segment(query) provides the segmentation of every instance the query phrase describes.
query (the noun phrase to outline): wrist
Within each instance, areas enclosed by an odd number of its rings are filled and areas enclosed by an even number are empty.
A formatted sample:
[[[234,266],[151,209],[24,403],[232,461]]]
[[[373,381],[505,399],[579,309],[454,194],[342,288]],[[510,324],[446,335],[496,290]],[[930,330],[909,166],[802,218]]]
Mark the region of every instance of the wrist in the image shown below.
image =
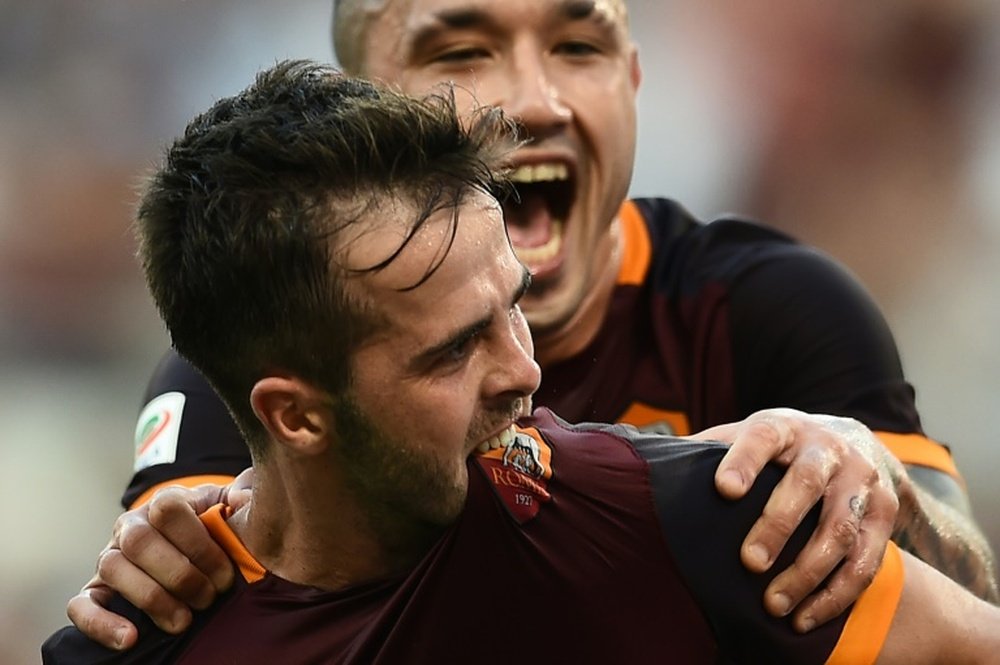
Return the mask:
[[[913,528],[920,523],[919,517],[922,513],[921,503],[914,483],[910,478],[902,464],[897,461],[891,475],[899,505],[894,525],[892,537],[894,541],[898,536],[905,534],[912,537]]]

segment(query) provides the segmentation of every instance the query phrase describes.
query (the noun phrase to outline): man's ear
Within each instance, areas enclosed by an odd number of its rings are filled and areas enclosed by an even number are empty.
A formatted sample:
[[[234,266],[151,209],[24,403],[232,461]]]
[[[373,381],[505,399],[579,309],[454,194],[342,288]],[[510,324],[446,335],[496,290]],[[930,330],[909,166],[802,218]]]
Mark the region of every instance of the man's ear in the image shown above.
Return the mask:
[[[642,73],[641,66],[639,61],[638,48],[633,46],[630,58],[629,69],[630,67],[630,77],[633,88],[634,91],[638,91],[642,78]]]
[[[253,411],[275,442],[306,455],[318,454],[326,449],[333,426],[326,393],[299,379],[292,377],[269,376],[257,381],[251,391],[250,400]]]

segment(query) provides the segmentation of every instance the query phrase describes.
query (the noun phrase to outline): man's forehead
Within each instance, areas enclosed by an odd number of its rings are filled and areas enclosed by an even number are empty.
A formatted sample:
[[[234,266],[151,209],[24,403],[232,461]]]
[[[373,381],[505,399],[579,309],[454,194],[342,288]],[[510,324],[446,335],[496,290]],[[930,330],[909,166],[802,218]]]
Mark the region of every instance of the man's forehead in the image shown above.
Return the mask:
[[[429,278],[455,252],[461,254],[463,245],[457,236],[470,236],[475,244],[481,244],[499,229],[506,236],[500,205],[494,197],[474,190],[465,193],[457,207],[446,205],[434,210],[415,228],[416,220],[421,214],[419,207],[406,197],[385,198],[369,206],[353,227],[347,229],[340,244],[339,262],[347,272],[361,278],[368,286],[393,291],[408,291]]]
[[[367,302],[373,314],[381,320],[381,333],[377,339],[404,337],[415,343],[426,343],[432,338],[442,336],[457,319],[480,318],[484,311],[484,298],[491,292],[509,298],[508,290],[515,289],[523,271],[508,241],[499,206],[492,197],[480,193],[463,202],[457,211],[453,208],[440,210],[412,237],[383,270],[354,273],[349,290],[362,302]],[[390,215],[358,235],[349,249],[349,268],[361,270],[384,260],[400,247],[407,234],[403,224]],[[431,266],[436,267],[432,275],[426,275]]]
[[[427,15],[450,16],[467,16],[477,12],[488,13],[492,10],[512,4],[514,0],[361,0],[366,4],[366,9],[376,15],[375,21],[382,19],[393,20],[404,16],[411,19]],[[624,0],[530,0],[531,5],[537,8],[546,8],[571,18],[582,18],[593,15],[601,16],[615,22],[625,22],[627,12]]]

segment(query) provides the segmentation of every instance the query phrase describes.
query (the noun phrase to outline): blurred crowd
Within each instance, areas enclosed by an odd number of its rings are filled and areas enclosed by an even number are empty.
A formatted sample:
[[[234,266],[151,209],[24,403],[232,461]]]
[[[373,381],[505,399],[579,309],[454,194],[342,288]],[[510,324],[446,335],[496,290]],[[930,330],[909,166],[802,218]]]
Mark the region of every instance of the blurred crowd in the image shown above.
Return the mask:
[[[766,221],[837,256],[865,282],[890,319],[929,434],[951,445],[966,478],[976,514],[996,548],[1000,546],[999,488],[993,477],[1000,460],[990,417],[1000,404],[1000,159],[1000,16],[987,0],[900,0],[854,5],[778,0],[755,2],[633,0],[628,4],[645,74],[640,96],[640,143],[633,194],[675,197],[703,218],[733,211]],[[44,636],[65,622],[63,603],[91,574],[96,554],[107,539],[121,490],[130,475],[132,431],[145,379],[167,343],[134,262],[130,220],[136,187],[164,144],[213,99],[244,87],[258,69],[288,56],[331,60],[329,37],[330,0],[224,1],[205,3],[42,0],[30,3],[0,0],[0,423],[0,530],[0,663],[37,662],[37,648]]]

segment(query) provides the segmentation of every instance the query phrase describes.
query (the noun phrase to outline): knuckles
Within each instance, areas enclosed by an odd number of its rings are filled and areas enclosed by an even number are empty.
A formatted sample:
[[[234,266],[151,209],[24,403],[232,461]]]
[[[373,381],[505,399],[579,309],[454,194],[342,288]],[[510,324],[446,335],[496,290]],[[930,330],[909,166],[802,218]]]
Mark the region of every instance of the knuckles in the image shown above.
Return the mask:
[[[796,486],[800,488],[803,493],[811,497],[819,497],[823,495],[826,489],[830,475],[819,464],[804,462],[792,467],[791,472]]]
[[[770,502],[765,507],[761,520],[763,527],[759,533],[758,538],[762,537],[766,531],[772,533],[775,537],[783,542],[792,534],[799,524],[801,520],[786,510],[785,509],[773,507]]]
[[[192,491],[179,487],[169,487],[161,490],[150,500],[148,510],[148,520],[150,525],[159,530],[163,530],[185,515],[194,514],[188,502]]]
[[[797,565],[795,573],[798,579],[798,585],[803,591],[807,592],[816,588],[826,577],[828,571],[821,569],[816,566],[804,565]]]
[[[835,521],[831,528],[831,534],[833,541],[840,545],[842,549],[848,550],[856,543],[859,536],[860,526],[854,519],[846,518]]]
[[[856,594],[842,586],[837,589],[825,588],[816,594],[815,600],[802,609],[809,613],[820,623],[843,614],[856,599]]]
[[[754,442],[754,447],[772,451],[780,450],[788,437],[787,426],[783,426],[773,417],[750,418],[744,425],[742,435]]]
[[[110,584],[116,576],[115,574],[118,568],[123,562],[124,557],[120,551],[109,547],[102,550],[98,557],[96,568],[97,577],[106,583]]]
[[[134,517],[126,519],[123,515],[119,520],[122,524],[116,530],[116,536],[115,540],[117,547],[125,557],[131,560],[137,559],[160,534],[145,520]],[[106,553],[102,552],[102,557]]]
[[[206,584],[205,579],[190,566],[184,566],[179,569],[173,570],[167,575],[163,581],[163,586],[168,590],[178,597],[184,599],[194,599],[203,595]]]
[[[856,561],[850,566],[844,566],[844,574],[851,578],[850,586],[855,596],[859,595],[863,590],[868,588],[874,580],[879,568],[881,557],[862,557]]]

